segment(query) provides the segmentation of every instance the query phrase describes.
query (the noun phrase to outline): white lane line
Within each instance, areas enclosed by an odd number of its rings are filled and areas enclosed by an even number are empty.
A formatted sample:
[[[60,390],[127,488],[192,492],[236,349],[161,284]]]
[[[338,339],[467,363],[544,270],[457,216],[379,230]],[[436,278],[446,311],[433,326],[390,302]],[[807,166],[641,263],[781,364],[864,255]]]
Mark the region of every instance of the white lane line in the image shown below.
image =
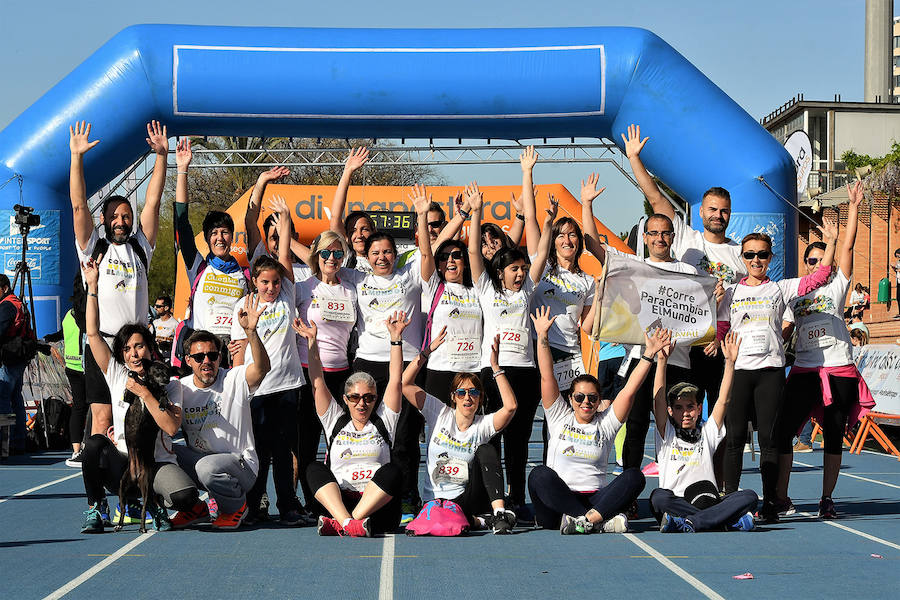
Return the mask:
[[[15,498],[27,495],[31,493],[61,482],[81,476],[81,472],[79,471],[69,475],[49,482],[38,486],[15,493],[8,497],[0,499],[0,503],[2,503]]]
[[[887,546],[900,551],[900,545],[877,537],[873,535],[857,530],[845,525],[836,522],[832,520],[819,519],[821,523],[829,525],[870,540]],[[807,512],[797,511],[796,514],[811,518],[818,518],[818,516]]]
[[[101,561],[94,566],[45,597],[44,600],[55,600],[61,598],[94,576],[139,545],[153,536],[157,532],[152,530],[144,534],[139,534],[139,536],[111,555]]]
[[[668,569],[697,590],[704,596],[712,600],[724,600],[724,598],[706,585],[673,562],[655,549],[638,538],[634,534],[624,533],[624,537],[636,545],[647,553]]]
[[[380,572],[379,600],[393,600],[393,590],[395,543],[395,534],[386,534],[384,539]]]
[[[838,477],[847,477],[872,483],[896,489],[900,489],[900,485],[893,484],[847,473],[840,473]],[[800,465],[806,467],[817,468],[821,470],[822,467],[794,460],[794,464]]]

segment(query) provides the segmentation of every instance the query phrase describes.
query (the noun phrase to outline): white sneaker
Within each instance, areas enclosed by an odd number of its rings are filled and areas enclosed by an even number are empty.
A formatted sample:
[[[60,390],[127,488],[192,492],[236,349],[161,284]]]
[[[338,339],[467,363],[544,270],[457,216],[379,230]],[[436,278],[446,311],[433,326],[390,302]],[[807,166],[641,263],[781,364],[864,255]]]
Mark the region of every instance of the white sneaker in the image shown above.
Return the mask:
[[[80,450],[76,452],[73,452],[71,457],[65,461],[65,464],[70,467],[77,468],[82,468],[82,451]]]
[[[602,531],[605,533],[625,533],[628,528],[628,522],[627,517],[621,513],[613,517],[604,521],[602,525]]]

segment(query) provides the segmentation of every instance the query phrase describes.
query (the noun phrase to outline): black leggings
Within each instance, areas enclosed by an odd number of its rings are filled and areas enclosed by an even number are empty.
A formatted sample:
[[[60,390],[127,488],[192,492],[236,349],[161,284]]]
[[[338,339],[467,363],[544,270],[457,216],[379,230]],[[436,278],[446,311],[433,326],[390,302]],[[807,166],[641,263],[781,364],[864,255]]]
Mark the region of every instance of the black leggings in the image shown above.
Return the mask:
[[[635,395],[632,407],[627,417],[622,459],[623,463],[623,469],[635,468],[640,470],[644,457],[645,441],[649,428],[651,413],[653,409],[653,383],[657,366],[654,363]],[[668,365],[666,369],[666,386],[670,387],[677,383],[687,381],[691,375],[689,370],[673,365]],[[641,360],[632,360],[627,372],[626,381]]]
[[[247,504],[253,511],[259,506],[260,500],[267,487],[270,461],[272,465],[273,479],[277,496],[277,506],[280,513],[299,509],[299,502],[293,480],[292,450],[296,447],[298,402],[298,389],[292,389],[254,397],[251,401],[251,413],[253,424],[253,430],[259,462],[259,470],[255,484],[247,495]]]
[[[778,449],[781,454],[791,454],[793,438],[802,425],[808,420],[812,411],[823,404],[823,399],[819,375],[815,373],[792,373],[788,379],[785,388],[785,400],[778,428]],[[829,375],[829,380],[833,403],[824,408],[822,427],[825,453],[838,455],[842,454],[843,438],[849,413],[852,408],[858,401],[858,380],[854,378]]]
[[[298,476],[306,504],[313,501],[313,493],[309,486],[305,473],[308,466],[316,459],[322,431],[322,426],[315,409],[315,402],[311,382],[300,388],[299,395],[297,420],[298,426],[298,438],[296,451]],[[349,368],[341,371],[324,371],[324,377],[326,385],[337,402],[342,404],[343,385],[350,373]],[[305,380],[309,382],[308,368],[303,368]]]
[[[469,467],[469,479],[462,494],[451,500],[459,505],[474,525],[474,515],[492,512],[491,502],[504,499],[503,488],[503,477],[499,455],[495,447],[489,443],[479,446]]]
[[[526,480],[525,475],[528,456],[529,442],[532,432],[535,414],[540,400],[540,374],[535,367],[501,367],[511,385],[517,401],[517,409],[511,420],[501,433],[494,438],[493,442],[499,454],[500,437],[502,436],[510,502],[514,505],[525,505]],[[481,373],[481,380],[486,392],[487,398],[485,413],[492,413],[502,406],[499,390],[493,377],[491,368],[484,368]]]
[[[760,469],[764,500],[775,501],[778,467],[776,436],[776,426],[781,408],[785,377],[783,367],[768,367],[755,370],[736,370],[730,400],[726,413],[726,451],[724,463],[725,491],[729,494],[738,490],[743,462],[743,449],[747,438],[747,422],[752,420],[757,431],[760,450]]]
[[[389,502],[369,516],[371,529],[376,533],[394,532],[399,526],[401,518],[401,502],[399,496],[403,488],[403,474],[399,466],[393,463],[388,463],[378,468],[370,481],[392,498]],[[329,467],[320,462],[312,462],[306,469],[307,485],[315,492],[330,483],[338,483]],[[362,493],[341,488],[340,490],[343,503],[348,512],[352,512],[362,497]],[[311,499],[307,504],[312,504],[313,511],[323,515],[328,512],[315,500]]]
[[[707,409],[710,414],[716,403],[724,372],[725,357],[720,351],[713,357],[707,356],[703,351],[704,346],[693,346],[690,351],[691,368],[688,381],[700,388],[701,393],[697,400],[702,405],[705,396],[707,403]]]
[[[536,524],[547,529],[559,528],[562,514],[573,516],[584,515],[590,508],[595,510],[606,520],[623,511],[635,501],[645,487],[645,477],[639,469],[626,469],[601,489],[588,492],[573,491],[552,468],[541,464],[532,470],[528,479],[528,487],[534,508]]]
[[[65,368],[65,374],[71,387],[73,403],[69,424],[69,431],[70,443],[82,443],[84,436],[87,414],[88,410],[86,396],[86,386],[85,373],[67,368]]]

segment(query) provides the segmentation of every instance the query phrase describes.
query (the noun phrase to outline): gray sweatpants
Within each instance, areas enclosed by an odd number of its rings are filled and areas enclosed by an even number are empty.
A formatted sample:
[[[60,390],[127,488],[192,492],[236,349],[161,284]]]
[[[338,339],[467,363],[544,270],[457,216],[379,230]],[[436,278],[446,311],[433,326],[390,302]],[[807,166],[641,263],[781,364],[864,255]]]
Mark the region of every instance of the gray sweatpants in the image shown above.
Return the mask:
[[[191,479],[177,464],[169,463],[157,463],[157,468],[153,482],[153,491],[161,497],[166,508],[178,511],[190,510],[198,500],[198,494],[195,484]]]
[[[257,476],[239,455],[231,453],[205,454],[177,443],[174,448],[180,466],[200,487],[208,491],[211,497],[215,499],[221,513],[231,513],[237,511],[245,503],[247,492],[253,487]]]

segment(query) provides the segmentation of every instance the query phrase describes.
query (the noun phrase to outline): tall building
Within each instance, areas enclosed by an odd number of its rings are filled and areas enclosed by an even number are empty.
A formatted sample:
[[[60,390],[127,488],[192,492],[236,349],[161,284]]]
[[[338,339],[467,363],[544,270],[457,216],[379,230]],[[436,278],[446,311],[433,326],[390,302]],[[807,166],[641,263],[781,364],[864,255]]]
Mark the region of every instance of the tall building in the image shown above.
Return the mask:
[[[892,52],[892,84],[893,102],[900,103],[900,17],[894,17],[893,21],[892,32],[893,43]]]

